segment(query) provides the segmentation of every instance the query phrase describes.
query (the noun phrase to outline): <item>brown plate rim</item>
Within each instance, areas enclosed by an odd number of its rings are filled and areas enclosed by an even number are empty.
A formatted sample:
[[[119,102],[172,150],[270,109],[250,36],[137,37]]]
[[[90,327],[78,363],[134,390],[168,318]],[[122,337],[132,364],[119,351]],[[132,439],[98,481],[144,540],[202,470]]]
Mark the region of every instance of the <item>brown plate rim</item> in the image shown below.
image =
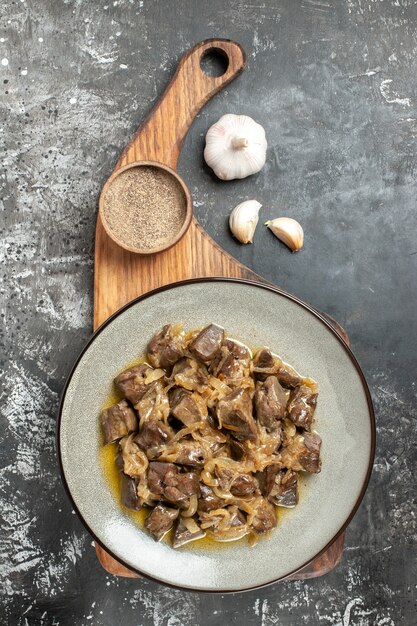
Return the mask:
[[[298,298],[275,286],[241,278],[213,277],[203,277],[179,281],[161,286],[137,297],[122,307],[101,324],[98,329],[94,332],[81,351],[70,371],[61,394],[56,431],[56,445],[59,469],[65,490],[76,513],[86,529],[93,538],[110,556],[123,565],[140,576],[175,589],[204,593],[239,593],[263,588],[293,576],[325,553],[336,540],[347,528],[357,511],[367,489],[371,475],[374,461],[376,445],[376,425],[373,404],[369,388],[364,374],[353,352],[327,320],[311,306]],[[73,375],[83,355],[101,332],[115,319],[125,311],[139,302],[161,292],[190,284],[206,282],[225,282],[245,284],[276,293],[290,300],[299,305],[315,317],[328,328],[342,346],[349,357],[359,376],[366,396],[369,414],[371,430],[371,443],[368,467],[360,493],[348,517],[336,534],[315,556],[309,559],[299,567],[283,576],[261,584],[234,590],[226,589],[216,589],[210,590],[194,587],[186,587],[169,583],[148,575],[126,563],[112,552],[104,543],[99,540],[81,514],[70,492],[65,476],[62,459],[60,440],[62,412],[67,390]]]

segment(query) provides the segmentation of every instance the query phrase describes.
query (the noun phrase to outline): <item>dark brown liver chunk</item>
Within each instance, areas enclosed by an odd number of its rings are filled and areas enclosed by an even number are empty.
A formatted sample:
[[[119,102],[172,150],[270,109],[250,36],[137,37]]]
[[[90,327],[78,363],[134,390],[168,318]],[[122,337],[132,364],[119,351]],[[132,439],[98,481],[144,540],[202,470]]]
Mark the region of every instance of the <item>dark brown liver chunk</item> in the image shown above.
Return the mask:
[[[148,357],[150,364],[157,368],[169,368],[180,359],[183,353],[183,348],[182,343],[179,337],[174,335],[172,325],[167,324],[151,339],[148,345]]]
[[[137,430],[138,424],[136,415],[132,408],[130,408],[126,400],[122,400],[113,406],[101,412],[100,418],[104,441],[104,444],[113,442]]]
[[[230,450],[230,454],[232,459],[238,461],[242,460],[245,454],[245,449],[243,445],[232,439],[230,439],[230,444],[229,442]]]
[[[139,364],[124,371],[115,378],[115,382],[116,386],[124,396],[126,398],[134,405],[138,403],[147,390],[148,386],[145,382],[146,373],[153,369],[148,364]]]
[[[224,429],[228,430],[233,437],[239,441],[250,440],[256,439],[256,425],[252,413],[252,401],[248,392],[243,389],[236,389],[221,400],[218,405],[217,410],[217,416]]]
[[[206,388],[208,381],[208,373],[204,364],[192,358],[184,357],[175,364],[171,376],[177,385],[187,390],[192,391],[196,390],[200,392]]]
[[[238,380],[245,375],[249,375],[250,355],[247,348],[230,339],[226,339],[218,354],[212,362],[210,368],[212,374],[230,383],[234,380]]]
[[[257,380],[264,380],[272,374],[275,374],[276,367],[275,366],[275,360],[273,355],[271,351],[267,348],[263,348],[256,353],[253,359],[253,364],[256,369],[254,375]],[[265,369],[265,372],[261,371]]]
[[[305,470],[311,473],[316,473],[320,472],[321,468],[320,452],[321,444],[321,440],[320,436],[314,433],[304,433],[304,442],[306,450],[305,454],[302,457],[300,462]]]
[[[160,541],[163,537],[173,526],[179,514],[179,510],[161,505],[157,505],[148,516],[145,522],[145,527],[152,535],[156,541]]]
[[[205,362],[211,361],[216,355],[222,346],[224,339],[224,330],[220,327],[214,324],[211,324],[203,329],[191,343],[189,347],[190,352],[195,356]]]
[[[149,489],[154,494],[162,496],[165,488],[166,484],[172,484],[179,469],[172,463],[160,462],[154,461],[149,464],[147,479]]]
[[[151,420],[144,423],[142,428],[138,435],[135,436],[134,441],[146,454],[149,459],[156,458],[160,452],[162,446],[169,442],[169,440],[174,436],[174,431],[166,424],[158,420]]]
[[[298,374],[289,366],[282,364],[278,369],[276,375],[280,383],[284,387],[289,388],[293,388],[300,384],[301,384],[302,380]]]
[[[187,509],[190,503],[189,498],[193,495],[198,495],[199,487],[199,478],[195,473],[191,472],[178,474],[177,475],[171,484],[165,486],[163,496],[165,500],[183,509]]]
[[[297,473],[292,470],[280,470],[275,475],[269,490],[268,498],[275,505],[287,507],[294,507],[298,501],[298,484]]]
[[[182,388],[176,388],[169,393],[169,401],[172,414],[185,425],[188,426],[201,420],[203,416],[199,406],[191,394]]]
[[[287,415],[293,422],[296,426],[304,429],[310,431],[318,396],[316,392],[308,386],[303,384],[297,387],[291,392],[287,408]]]
[[[177,455],[169,459],[178,464],[199,468],[203,467],[207,459],[207,454],[204,448],[198,443],[200,442],[192,441],[182,440],[178,447]]]
[[[198,495],[199,483],[198,476],[192,472],[183,473],[179,473],[178,468],[173,463],[155,462],[150,462],[148,470],[148,485],[151,492],[157,495],[162,499],[185,510],[189,505],[189,498],[193,495]]]
[[[230,339],[226,339],[225,344],[228,349],[235,358],[245,362],[250,360],[250,355],[249,351],[247,347],[234,341]]]
[[[300,471],[304,470],[313,473],[318,473],[321,469],[320,453],[321,439],[316,433],[305,433],[302,435],[296,435],[290,445],[281,451],[281,459],[284,466],[295,471]]]
[[[259,492],[259,488],[256,479],[248,475],[242,474],[237,477],[233,482],[230,488],[230,492],[237,497],[246,497],[251,496]]]
[[[264,382],[257,382],[254,402],[256,410],[257,421],[266,428],[269,433],[274,430],[279,426],[279,422],[285,415],[287,401],[287,397],[283,389],[275,376],[268,376]]]
[[[200,497],[198,503],[198,510],[204,512],[208,512],[220,508],[224,507],[224,500],[216,496],[212,489],[208,486],[202,483],[200,485]]]
[[[277,521],[275,509],[273,505],[264,498],[259,498],[256,508],[256,512],[254,518],[252,522],[252,526],[256,533],[261,534],[267,532],[273,528],[277,526]]]
[[[302,383],[302,380],[295,370],[290,366],[282,362],[278,357],[274,356],[268,348],[263,348],[257,352],[254,358],[253,363],[256,370],[254,374],[256,379],[261,380],[265,380],[268,376],[272,374],[277,377],[278,380],[281,385],[286,388],[292,388]]]
[[[137,482],[135,479],[128,476],[122,472],[121,475],[121,501],[123,505],[130,509],[137,510],[137,511],[141,509],[140,501],[137,492]]]
[[[201,530],[196,522],[191,517],[191,521],[184,521],[184,519],[180,517],[178,520],[174,535],[173,542],[173,547],[177,548],[185,544],[190,542],[205,537],[205,532]],[[186,525],[188,523],[192,523],[192,530],[188,529]]]

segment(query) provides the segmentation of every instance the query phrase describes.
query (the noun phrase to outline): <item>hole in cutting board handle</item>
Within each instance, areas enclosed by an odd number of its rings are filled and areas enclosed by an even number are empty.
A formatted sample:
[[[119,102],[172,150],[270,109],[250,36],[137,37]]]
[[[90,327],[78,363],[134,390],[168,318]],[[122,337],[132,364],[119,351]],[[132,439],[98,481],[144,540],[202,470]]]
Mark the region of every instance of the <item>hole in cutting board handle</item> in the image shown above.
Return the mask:
[[[227,72],[229,65],[229,58],[227,54],[222,48],[213,47],[204,51],[200,60],[200,66],[203,73],[210,77],[218,77],[223,76]]]

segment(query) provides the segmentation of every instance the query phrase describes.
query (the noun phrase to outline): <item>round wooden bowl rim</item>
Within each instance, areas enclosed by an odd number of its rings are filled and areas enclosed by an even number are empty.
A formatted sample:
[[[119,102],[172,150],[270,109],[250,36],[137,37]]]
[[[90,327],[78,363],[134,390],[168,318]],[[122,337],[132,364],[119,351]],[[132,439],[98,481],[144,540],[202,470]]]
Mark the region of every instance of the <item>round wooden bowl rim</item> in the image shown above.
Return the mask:
[[[107,234],[117,245],[130,252],[143,255],[149,255],[164,251],[172,247],[184,236],[190,225],[193,213],[192,200],[191,194],[188,187],[180,175],[172,168],[162,163],[156,161],[140,160],[118,168],[108,179],[102,189],[99,201],[99,214],[103,227]],[[185,195],[186,203],[186,210],[184,220],[181,228],[175,236],[165,245],[149,249],[136,248],[129,246],[119,239],[115,235],[108,225],[104,216],[104,200],[106,193],[117,176],[130,169],[144,166],[153,167],[163,170],[175,178],[180,185]]]

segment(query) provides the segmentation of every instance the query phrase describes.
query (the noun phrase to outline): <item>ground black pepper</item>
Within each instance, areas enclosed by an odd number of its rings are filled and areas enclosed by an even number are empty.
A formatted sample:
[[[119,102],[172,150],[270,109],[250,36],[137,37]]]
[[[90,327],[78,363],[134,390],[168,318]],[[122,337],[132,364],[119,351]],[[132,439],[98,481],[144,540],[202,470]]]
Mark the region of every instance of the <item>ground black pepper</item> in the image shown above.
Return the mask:
[[[178,233],[182,226],[186,217],[187,201],[184,191],[178,181],[166,171],[152,166],[138,166],[124,171],[113,180],[108,188],[104,198],[103,211],[103,216],[107,226],[119,241],[129,247],[146,251],[168,245]]]

